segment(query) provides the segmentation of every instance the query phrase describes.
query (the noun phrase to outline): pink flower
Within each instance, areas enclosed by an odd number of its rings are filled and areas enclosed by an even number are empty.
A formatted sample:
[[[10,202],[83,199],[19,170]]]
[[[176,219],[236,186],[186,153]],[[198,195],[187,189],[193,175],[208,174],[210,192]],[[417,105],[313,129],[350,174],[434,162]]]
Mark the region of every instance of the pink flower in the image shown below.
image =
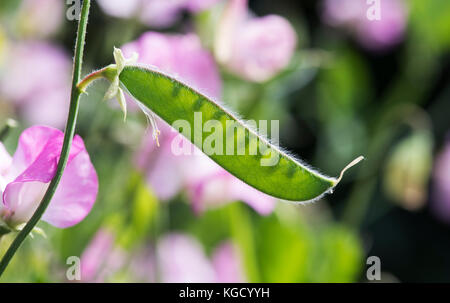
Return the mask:
[[[445,221],[450,222],[450,140],[446,145],[443,150],[438,156],[436,160],[434,171],[433,196],[433,202],[431,205],[432,210],[437,216]]]
[[[227,241],[222,243],[221,245],[216,248],[213,254],[212,259],[213,266],[215,270],[218,283],[242,283],[246,281],[245,276],[243,269],[242,263],[236,248],[231,242]]]
[[[154,27],[161,28],[168,27],[175,23],[180,18],[181,14],[186,8],[187,4],[190,0],[152,0],[144,2],[140,16],[141,21],[146,24]]]
[[[217,59],[227,67],[232,72],[250,81],[257,82],[263,82],[268,80],[274,76],[287,66],[296,48],[297,39],[295,31],[290,24],[285,18],[275,15],[270,15],[258,18],[250,17],[247,6],[247,0],[231,0],[222,18],[216,37],[215,51]]]
[[[377,50],[387,49],[392,46],[400,42],[403,38],[407,21],[407,10],[406,3],[402,0],[380,0],[379,13],[380,20],[369,20],[368,16],[368,11],[375,4],[367,4],[365,0],[325,0],[323,18],[329,24],[333,26],[346,27],[353,33],[361,44],[368,49]]]
[[[127,273],[131,277],[141,282],[186,283],[234,283],[245,282],[245,277],[238,249],[229,241],[224,242],[214,249],[211,258],[205,254],[202,244],[196,239],[190,235],[174,233],[164,235],[156,244],[156,248],[149,246],[126,252],[116,244],[116,237],[112,231],[103,228],[98,231],[82,254],[81,261],[81,277],[83,282],[100,282],[111,281],[114,275],[119,272]]]
[[[240,260],[233,246],[229,243],[219,247],[214,253],[211,261],[205,254],[202,245],[194,238],[190,236],[181,234],[168,234],[158,242],[157,251],[158,268],[160,269],[160,274],[162,282],[169,283],[212,283],[221,282],[236,283],[244,281]]]
[[[192,13],[196,13],[209,8],[219,0],[130,0],[126,1],[118,0],[98,0],[100,7],[108,14],[115,17],[124,18],[130,18],[136,16],[145,24],[155,27],[161,28],[170,26],[180,19],[183,11],[187,11]]]
[[[71,61],[69,56],[61,49],[53,45],[41,42],[26,42],[12,45],[8,52],[8,61],[7,59],[1,76],[0,74],[0,96],[14,103],[21,114],[29,124],[43,124],[58,127],[63,127],[67,115],[70,93]]]
[[[186,4],[186,6],[187,10],[193,13],[201,12],[202,11],[208,9],[217,3],[221,1],[222,0],[188,0]]]
[[[167,73],[181,79],[187,83],[205,94],[215,98],[220,97],[221,91],[221,81],[218,69],[211,54],[202,47],[200,39],[195,34],[177,35],[170,35],[153,32],[146,32],[137,40],[121,47],[125,57],[130,57],[134,51],[139,54],[139,62],[144,64],[153,65]]]
[[[38,206],[50,182],[55,175],[64,135],[59,130],[43,126],[35,126],[26,130],[21,134],[16,152],[12,159],[0,143],[0,193],[2,197],[2,203],[0,203],[0,218],[11,227],[15,227],[28,221]],[[90,211],[96,199],[98,188],[98,182],[97,175],[81,138],[77,135],[73,141],[67,166],[62,177],[60,184],[47,210],[44,214],[43,220],[57,227],[62,228],[73,226],[85,218]]]
[[[98,0],[96,1],[102,10],[109,15],[114,17],[123,18],[130,18],[136,15],[139,8],[143,0],[129,0],[125,1],[121,0]]]
[[[116,238],[114,233],[107,229],[100,229],[95,235],[84,251],[81,257],[81,279],[85,282],[103,282],[117,271],[121,269],[125,262],[125,253],[115,245]]]
[[[166,236],[158,242],[157,251],[157,258],[160,271],[161,281],[165,283],[210,283],[215,282],[215,273],[211,263],[205,254],[201,245],[197,240],[189,236],[178,234],[171,234]]]
[[[261,215],[268,215],[274,210],[276,199],[265,194],[257,190],[238,179],[220,167],[205,156],[193,162],[201,161],[212,167],[216,167],[216,172],[206,175],[195,183],[191,183],[188,187],[188,192],[193,204],[194,211],[199,213],[208,208],[220,206],[229,202],[236,201],[242,201],[246,203]]]

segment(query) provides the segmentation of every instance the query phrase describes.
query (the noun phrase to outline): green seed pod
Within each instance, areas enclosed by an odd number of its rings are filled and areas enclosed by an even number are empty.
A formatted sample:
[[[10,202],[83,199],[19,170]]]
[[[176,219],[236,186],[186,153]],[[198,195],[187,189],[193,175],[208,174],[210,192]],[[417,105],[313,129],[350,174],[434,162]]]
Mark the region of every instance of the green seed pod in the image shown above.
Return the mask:
[[[290,155],[272,143],[220,104],[211,99],[178,80],[153,69],[140,66],[128,65],[123,68],[119,76],[122,87],[139,102],[171,125],[180,120],[187,121],[190,127],[190,133],[183,132],[183,135],[209,156],[214,161],[236,177],[253,187],[267,194],[285,200],[304,202],[318,199],[327,193],[331,193],[342,177],[345,170],[354,165],[364,158],[360,157],[348,165],[341,173],[340,178],[334,178],[323,175]],[[211,121],[218,121],[224,133],[220,136],[226,149],[226,144],[232,142],[234,153],[209,153],[203,149],[206,138],[199,140],[195,133],[198,129],[211,128]],[[231,123],[234,128],[231,137],[227,131]],[[253,153],[255,141],[259,144],[259,151]],[[200,112],[202,118],[199,126],[197,118]],[[238,148],[243,148],[244,153],[238,152]]]

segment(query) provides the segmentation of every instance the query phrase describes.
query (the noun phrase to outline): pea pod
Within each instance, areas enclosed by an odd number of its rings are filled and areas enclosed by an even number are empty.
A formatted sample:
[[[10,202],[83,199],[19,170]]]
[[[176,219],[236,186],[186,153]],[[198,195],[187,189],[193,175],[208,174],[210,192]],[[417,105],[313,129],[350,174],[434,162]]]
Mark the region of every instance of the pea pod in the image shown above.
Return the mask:
[[[237,146],[239,142],[245,145],[246,153],[242,155],[212,154],[208,156],[233,175],[251,186],[267,194],[284,200],[297,201],[308,201],[317,199],[328,193],[332,192],[334,188],[340,181],[345,170],[363,159],[361,157],[357,158],[342,171],[339,178],[328,177],[314,170],[310,167],[289,155],[271,143],[228,110],[218,103],[178,80],[161,72],[142,66],[126,65],[120,73],[119,77],[121,85],[136,99],[161,118],[171,125],[179,119],[187,121],[191,127],[191,136],[185,136],[199,148],[203,150],[204,139],[199,142],[193,141],[195,128],[195,115],[200,112],[202,116],[202,127],[210,120],[216,120],[220,122],[225,133],[227,128],[226,121],[235,121],[238,129],[233,134]],[[276,165],[268,166],[261,165],[261,160],[266,154],[277,155],[279,160]],[[252,155],[248,152],[250,143],[256,141],[264,146],[265,153],[258,152]],[[223,139],[228,135],[223,133]]]

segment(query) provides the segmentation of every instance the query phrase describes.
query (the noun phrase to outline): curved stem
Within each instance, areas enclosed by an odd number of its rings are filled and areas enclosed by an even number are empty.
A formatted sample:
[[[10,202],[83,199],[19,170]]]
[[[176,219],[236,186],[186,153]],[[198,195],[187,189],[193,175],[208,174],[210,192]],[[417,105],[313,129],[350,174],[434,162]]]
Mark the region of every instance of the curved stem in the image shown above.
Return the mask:
[[[77,85],[77,87],[80,91],[84,93],[89,85],[95,80],[103,78],[112,81],[115,73],[116,69],[114,65],[110,65],[98,70],[93,72],[84,77]]]
[[[56,190],[68,160],[70,149],[75,131],[77,117],[78,115],[79,103],[81,92],[77,85],[80,80],[86,32],[88,17],[90,6],[90,0],[84,0],[81,13],[81,18],[79,24],[75,52],[75,56],[73,72],[70,106],[66,127],[63,145],[56,173],[49,186],[41,202],[31,218],[25,226],[16,237],[0,262],[0,276],[1,276],[19,247],[41,218],[48,206]]]

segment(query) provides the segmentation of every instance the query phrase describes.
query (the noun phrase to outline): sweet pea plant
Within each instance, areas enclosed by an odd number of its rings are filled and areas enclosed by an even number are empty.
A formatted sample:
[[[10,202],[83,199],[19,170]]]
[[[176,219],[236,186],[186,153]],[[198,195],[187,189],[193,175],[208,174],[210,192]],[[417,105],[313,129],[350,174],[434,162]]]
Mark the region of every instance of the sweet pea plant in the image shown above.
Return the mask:
[[[333,191],[342,178],[344,171],[363,159],[358,158],[345,167],[337,178],[325,176],[292,156],[262,134],[253,126],[223,106],[216,93],[218,88],[213,76],[206,74],[197,74],[195,69],[183,68],[186,64],[182,54],[196,56],[196,39],[188,36],[167,38],[160,34],[152,33],[142,36],[139,41],[114,50],[115,63],[93,72],[82,79],[81,73],[90,0],[83,0],[74,57],[70,104],[65,133],[50,127],[34,126],[24,131],[20,137],[17,149],[12,158],[0,144],[0,191],[2,198],[0,205],[0,236],[13,232],[19,232],[0,262],[0,276],[6,268],[24,239],[33,232],[43,232],[35,226],[41,219],[59,228],[73,226],[85,218],[95,202],[98,190],[98,178],[82,139],[75,132],[80,99],[90,84],[100,78],[106,79],[111,83],[103,99],[117,99],[126,119],[128,104],[143,111],[152,126],[154,143],[150,151],[177,139],[182,153],[191,148],[204,154],[222,168],[207,177],[222,186],[226,185],[234,193],[230,199],[245,200],[261,213],[265,212],[265,205],[271,205],[273,198],[299,203],[314,201]],[[220,38],[215,42],[218,61],[225,65],[232,73],[239,74],[245,79],[256,82],[265,82],[286,65],[288,59],[281,54],[295,48],[295,35],[285,20],[276,16],[252,19],[247,14],[245,1],[231,1],[220,29]],[[253,60],[252,53],[247,50],[260,47],[265,41],[252,40],[253,35],[261,29],[260,23],[269,24],[274,31],[282,36],[276,52],[262,53],[263,60]],[[167,66],[151,66],[160,46],[170,42],[179,50],[177,66],[181,72],[176,75],[167,72]],[[204,186],[192,183],[190,190],[194,203],[201,206],[200,200],[214,199]],[[162,190],[161,195],[171,196],[175,190],[166,185],[163,190],[155,177],[155,191]],[[160,162],[183,167],[183,157],[175,158]],[[204,128],[213,131],[214,136],[203,137],[198,135]],[[148,56],[138,59],[141,47],[147,47]],[[184,136],[168,135],[170,128],[167,123]],[[199,88],[195,79],[210,82]],[[201,165],[189,169],[203,170]]]

